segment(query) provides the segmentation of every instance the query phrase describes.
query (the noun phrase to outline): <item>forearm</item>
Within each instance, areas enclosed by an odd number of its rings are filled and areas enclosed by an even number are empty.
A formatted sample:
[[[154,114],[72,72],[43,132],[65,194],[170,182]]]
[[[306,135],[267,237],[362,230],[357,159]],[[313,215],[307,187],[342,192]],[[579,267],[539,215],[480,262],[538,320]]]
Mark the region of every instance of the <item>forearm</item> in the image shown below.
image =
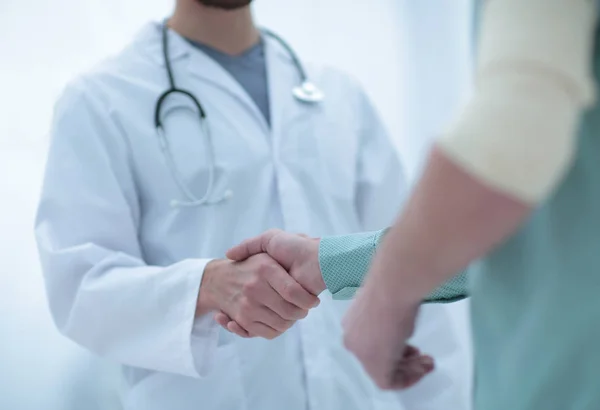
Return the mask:
[[[388,230],[344,236],[328,237],[321,239],[319,250],[319,262],[323,278],[328,289],[332,294],[334,299],[343,300],[353,298],[362,284],[377,250]],[[446,303],[461,300],[468,296],[466,271],[463,271],[424,298],[424,303]]]
[[[112,252],[96,247],[86,251],[83,247],[79,252],[73,249],[56,252],[43,248],[42,257],[50,306],[57,328],[67,337],[93,352],[118,363],[143,368],[195,377],[208,371],[217,341],[217,326],[202,318],[195,318],[198,290],[206,260],[187,260],[167,267],[145,266],[141,260],[122,253]],[[69,259],[62,258],[61,254],[71,254]]]
[[[414,304],[470,262],[483,256],[514,233],[529,212],[549,196],[569,169],[576,146],[576,132],[580,115],[593,100],[594,92],[591,77],[591,59],[596,17],[595,3],[584,0],[560,0],[549,4],[542,0],[524,2],[517,0],[499,0],[486,3],[479,45],[476,92],[455,124],[436,145],[424,173],[403,213],[388,235],[372,267],[371,275],[381,288],[391,289],[390,295],[403,294],[402,299]]]
[[[514,232],[531,210],[529,206],[508,196],[488,188],[449,160],[439,150],[434,149],[422,178],[402,214],[392,229],[387,234],[373,263],[371,273],[374,279],[381,281],[382,286],[393,290],[401,299],[410,303],[416,303],[431,294],[445,294],[443,286],[452,291],[454,285],[443,285],[457,272],[466,268],[470,262],[482,256]],[[456,280],[459,284],[464,278],[457,276]]]

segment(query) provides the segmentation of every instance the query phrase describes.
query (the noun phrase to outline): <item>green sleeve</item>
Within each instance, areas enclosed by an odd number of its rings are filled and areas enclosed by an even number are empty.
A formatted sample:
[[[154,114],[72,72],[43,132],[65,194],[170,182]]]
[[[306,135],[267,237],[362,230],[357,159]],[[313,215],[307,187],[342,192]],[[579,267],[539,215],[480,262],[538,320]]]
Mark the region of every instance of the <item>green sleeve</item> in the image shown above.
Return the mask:
[[[378,246],[386,233],[387,229],[381,231],[342,236],[326,237],[321,239],[319,251],[319,262],[324,281],[328,289],[332,294],[334,299],[341,300],[351,299],[362,284],[363,280],[369,269],[370,264]],[[464,271],[435,290],[425,299],[425,303],[448,303],[457,301],[467,297],[467,275]]]

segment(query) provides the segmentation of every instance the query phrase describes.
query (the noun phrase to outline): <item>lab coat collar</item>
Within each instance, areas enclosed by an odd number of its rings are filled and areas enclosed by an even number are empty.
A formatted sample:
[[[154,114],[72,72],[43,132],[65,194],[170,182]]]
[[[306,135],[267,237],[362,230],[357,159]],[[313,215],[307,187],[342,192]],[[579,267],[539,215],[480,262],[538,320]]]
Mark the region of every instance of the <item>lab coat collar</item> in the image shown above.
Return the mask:
[[[158,65],[164,66],[164,61],[162,49],[162,44],[161,33],[163,22],[151,22],[144,26],[138,33],[135,40],[135,44],[142,47]],[[177,61],[196,53],[204,55],[201,51],[196,49],[183,38],[172,30],[168,30],[169,40],[169,54],[172,62]],[[266,49],[267,49],[283,61],[292,64],[293,62],[286,50],[275,40],[265,35],[264,37]]]
[[[195,48],[182,37],[173,31],[169,29],[169,55],[174,71],[179,69],[177,62],[181,62],[189,74],[214,85],[234,95],[237,99],[248,107],[262,124],[268,133],[269,128],[264,117],[252,99],[238,82],[224,69],[216,62],[202,51]],[[278,89],[280,85],[283,86],[278,75],[274,75],[276,66],[281,63],[293,65],[291,57],[283,47],[275,40],[265,34],[265,51],[268,76],[268,84],[270,91],[271,119],[276,118],[278,113],[274,113],[273,107],[278,103],[278,98],[273,94],[273,90]],[[141,30],[136,39],[136,44],[149,55],[153,62],[161,67],[165,65],[162,47],[162,36],[161,31],[163,22],[154,22],[149,24]],[[177,82],[177,72],[175,78]]]

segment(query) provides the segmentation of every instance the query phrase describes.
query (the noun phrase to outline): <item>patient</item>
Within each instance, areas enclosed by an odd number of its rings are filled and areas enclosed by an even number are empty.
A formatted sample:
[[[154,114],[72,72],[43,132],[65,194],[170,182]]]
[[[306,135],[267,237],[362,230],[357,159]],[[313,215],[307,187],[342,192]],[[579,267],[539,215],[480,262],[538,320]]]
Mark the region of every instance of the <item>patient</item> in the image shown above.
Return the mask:
[[[345,343],[380,387],[396,390],[412,384],[431,369],[427,356],[418,356],[405,344],[413,331],[416,314],[429,293],[442,294],[442,299],[453,300],[466,294],[463,276],[452,278],[473,261],[469,274],[476,363],[475,410],[516,410],[549,409],[587,410],[600,408],[600,355],[596,354],[599,331],[600,254],[600,105],[594,99],[599,77],[600,41],[595,0],[496,0],[482,3],[475,93],[447,134],[435,144],[421,179],[393,227],[387,231],[313,240],[279,232],[268,232],[229,251],[229,257],[237,260],[265,250],[286,265],[292,275],[304,278],[312,293],[328,288],[341,297],[353,294],[356,287],[363,284],[345,321]],[[235,332],[235,323],[228,322],[226,327]]]

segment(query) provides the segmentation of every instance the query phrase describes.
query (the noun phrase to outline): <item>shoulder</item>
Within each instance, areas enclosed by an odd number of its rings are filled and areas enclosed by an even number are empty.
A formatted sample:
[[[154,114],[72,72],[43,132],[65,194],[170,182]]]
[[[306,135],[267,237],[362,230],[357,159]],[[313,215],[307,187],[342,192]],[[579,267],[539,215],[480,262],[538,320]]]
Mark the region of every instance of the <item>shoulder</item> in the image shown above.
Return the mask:
[[[117,93],[127,92],[125,88],[118,85],[122,64],[119,63],[120,55],[116,55],[99,62],[85,71],[77,75],[65,84],[54,104],[52,115],[50,137],[54,144],[66,144],[79,151],[94,148],[98,149],[98,144],[114,146],[114,141],[121,132],[118,126],[115,113],[115,99],[118,98]]]
[[[157,65],[144,51],[140,44],[140,41],[136,39],[112,54],[104,58],[77,75],[66,83],[58,99],[59,104],[64,101],[78,101],[88,106],[92,105],[102,109],[108,109],[111,105],[112,100],[116,97],[130,93],[133,86],[140,88],[149,88],[154,82]]]
[[[307,63],[306,67],[309,77],[315,82],[319,81],[319,86],[330,90],[335,93],[342,93],[347,96],[352,95],[356,96],[358,98],[365,95],[363,86],[357,78],[341,68],[330,65],[321,64]]]
[[[353,75],[344,70],[334,66],[319,64],[308,64],[307,62],[306,67],[307,74],[310,80],[314,82],[316,86],[323,90],[326,100],[333,108],[336,112],[345,111],[346,115],[344,118],[353,118],[361,123],[371,121],[378,115],[374,114],[376,110],[371,100],[360,81]]]
[[[341,104],[351,111],[354,118],[362,123],[382,122],[377,109],[373,101],[358,78],[344,70],[330,65],[306,64],[307,71],[309,79],[325,92],[326,100],[339,107]]]
[[[115,106],[115,101],[121,95],[127,94],[131,83],[131,78],[135,77],[135,73],[143,71],[131,66],[134,55],[130,45],[113,55],[106,57],[69,80],[63,87],[56,100],[54,106],[53,115],[54,121],[82,121],[82,117],[89,118],[105,123],[110,118]]]

